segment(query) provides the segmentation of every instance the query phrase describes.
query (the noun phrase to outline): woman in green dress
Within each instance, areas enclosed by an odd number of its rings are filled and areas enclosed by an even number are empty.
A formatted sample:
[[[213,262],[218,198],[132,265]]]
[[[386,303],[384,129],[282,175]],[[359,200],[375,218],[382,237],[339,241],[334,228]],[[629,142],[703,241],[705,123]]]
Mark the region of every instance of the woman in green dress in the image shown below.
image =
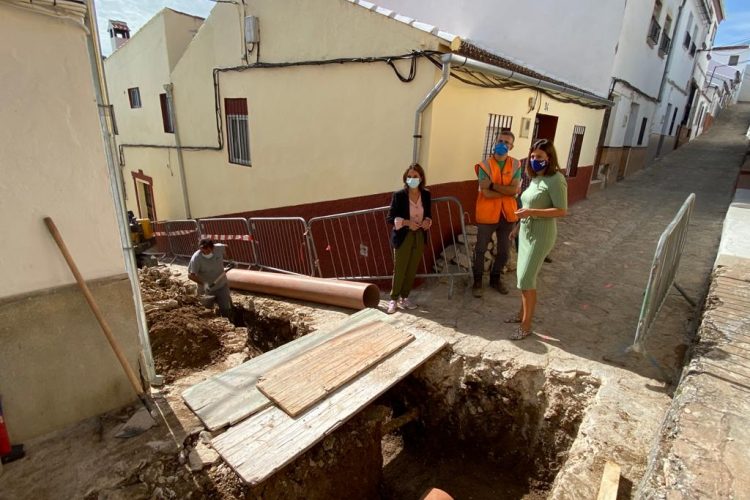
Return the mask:
[[[518,288],[523,292],[520,313],[509,321],[520,323],[516,332],[511,336],[511,340],[520,340],[532,333],[532,323],[537,297],[537,276],[544,260],[554,246],[557,234],[556,218],[565,216],[567,212],[567,183],[565,177],[561,172],[554,146],[550,140],[542,139],[532,145],[526,167],[526,173],[531,179],[529,186],[521,195],[522,207],[516,213],[521,220],[511,237],[517,233],[519,238],[517,269]]]

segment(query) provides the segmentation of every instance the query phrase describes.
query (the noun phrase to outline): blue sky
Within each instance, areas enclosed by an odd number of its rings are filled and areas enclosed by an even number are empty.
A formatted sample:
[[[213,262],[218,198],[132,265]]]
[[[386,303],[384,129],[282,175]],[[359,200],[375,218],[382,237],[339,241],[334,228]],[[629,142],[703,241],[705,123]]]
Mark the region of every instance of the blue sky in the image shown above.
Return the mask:
[[[716,46],[723,45],[746,44],[750,44],[750,1],[746,0],[724,0],[726,15],[726,19],[720,24],[715,42]]]
[[[109,19],[119,20],[127,23],[131,32],[131,36],[158,12],[165,7],[206,18],[215,3],[209,0],[95,0],[97,15],[103,55],[108,56],[111,52],[111,46],[107,29]]]

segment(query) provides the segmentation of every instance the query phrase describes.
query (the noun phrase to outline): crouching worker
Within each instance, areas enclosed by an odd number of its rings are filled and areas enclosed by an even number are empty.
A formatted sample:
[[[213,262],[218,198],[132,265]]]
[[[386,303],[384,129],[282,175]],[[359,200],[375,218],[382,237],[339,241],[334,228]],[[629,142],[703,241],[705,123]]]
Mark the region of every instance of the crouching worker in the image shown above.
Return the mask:
[[[215,244],[211,239],[202,239],[199,244],[199,248],[193,255],[188,266],[188,278],[198,284],[198,296],[204,295],[211,299],[205,304],[210,307],[214,300],[218,305],[222,316],[229,317],[232,311],[231,297],[223,262],[226,245],[219,243]]]

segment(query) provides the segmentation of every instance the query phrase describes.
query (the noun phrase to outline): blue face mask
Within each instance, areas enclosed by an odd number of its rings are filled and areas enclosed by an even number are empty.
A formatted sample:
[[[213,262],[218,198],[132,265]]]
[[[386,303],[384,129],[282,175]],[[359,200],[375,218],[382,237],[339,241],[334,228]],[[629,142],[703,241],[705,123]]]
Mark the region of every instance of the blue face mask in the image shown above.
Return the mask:
[[[547,167],[547,163],[549,163],[545,160],[540,160],[532,159],[531,162],[531,166],[534,172],[539,172],[543,170]]]
[[[417,178],[406,178],[406,183],[409,187],[414,189],[418,187],[420,184],[421,179]]]
[[[509,151],[509,150],[508,146],[504,143],[499,143],[495,145],[494,149],[494,153],[499,156],[506,156]]]

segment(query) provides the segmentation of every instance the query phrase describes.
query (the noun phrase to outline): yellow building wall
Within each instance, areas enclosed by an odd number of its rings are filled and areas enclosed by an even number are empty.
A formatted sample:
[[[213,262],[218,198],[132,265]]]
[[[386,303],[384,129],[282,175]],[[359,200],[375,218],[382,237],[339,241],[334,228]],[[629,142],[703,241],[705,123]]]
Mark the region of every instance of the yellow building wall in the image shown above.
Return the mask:
[[[500,89],[482,89],[451,79],[433,103],[429,112],[425,117],[425,139],[421,159],[432,184],[474,179],[475,175],[473,165],[482,159],[486,131],[490,113],[513,116],[511,129],[516,137],[514,147],[510,154],[519,159],[528,156],[536,113],[558,116],[558,121],[554,142],[562,168],[566,167],[571,145],[574,126],[578,125],[586,127],[578,166],[593,165],[604,110],[595,110],[572,104],[562,103],[541,95],[533,110],[529,112],[529,99],[537,98],[538,92],[531,90],[512,91]],[[528,137],[521,137],[520,133],[522,118],[528,118],[531,122]]]
[[[125,269],[113,204],[84,31],[73,23],[38,14],[0,3],[0,79],[3,94],[0,115],[3,131],[0,135],[0,163],[2,170],[0,185],[0,225],[7,236],[0,261],[0,298],[71,283],[74,279],[43,222],[43,217],[50,216],[55,221],[86,280],[121,274]]]
[[[201,18],[177,12],[170,9],[165,9],[162,11],[164,27],[166,36],[166,45],[170,71],[176,66],[191,41],[202,25],[204,20]]]
[[[164,85],[171,82],[170,72],[202,24],[201,19],[164,8],[136,33],[132,39],[106,59],[104,63],[110,99],[114,107],[118,130],[117,143],[122,146],[122,158],[126,164],[122,167],[127,208],[136,214],[145,217],[145,206],[139,213],[132,173],[141,170],[143,174],[152,177],[157,217],[182,218],[184,214],[176,149],[131,147],[127,145],[138,144],[172,146],[176,144],[174,134],[164,132],[159,94],[165,93]],[[142,108],[131,108],[128,95],[128,88],[139,87]]]
[[[347,198],[390,191],[399,187],[402,170],[412,161],[414,111],[441,74],[431,62],[420,59],[413,83],[401,83],[385,63],[247,69],[218,73],[222,126],[223,150],[183,150],[185,172],[193,218]],[[440,48],[441,39],[343,0],[291,0],[283,2],[260,0],[245,6],[217,3],[172,72],[178,129],[184,148],[218,147],[213,70],[245,65],[242,55],[241,21],[243,14],[259,17],[261,43],[246,59],[253,64],[260,49],[260,62],[281,62],[403,54],[415,49],[434,50]],[[537,96],[537,91],[510,91],[472,87],[452,79],[425,114],[421,161],[427,169],[431,184],[473,179],[472,165],[481,158],[489,113],[513,115],[513,129],[517,136],[523,115],[534,119],[534,111],[528,112],[528,98]],[[185,218],[175,152],[151,149],[126,149],[125,175],[131,210],[135,201],[130,172],[140,170],[154,178],[154,193],[159,218]],[[566,164],[574,124],[587,127],[579,165],[592,164],[603,112],[543,98],[536,105],[543,112],[559,117],[556,142],[561,163]],[[252,167],[228,163],[224,98],[247,98]],[[527,155],[530,139],[518,138],[514,154],[519,157]],[[160,117],[148,127],[152,136],[163,136]],[[409,73],[409,61],[396,62],[402,74]]]
[[[399,185],[401,172],[410,163],[414,110],[435,82],[439,72],[429,61],[419,61],[415,81],[406,84],[399,81],[391,68],[384,63],[253,69],[240,72],[222,72],[219,76],[223,109],[223,98],[247,98],[249,119],[252,167],[229,164],[226,143],[223,151],[184,151],[186,175],[193,217],[197,217],[345,198],[391,190]],[[261,33],[260,62],[279,62],[403,54],[415,49],[436,49],[440,39],[342,0],[329,0],[276,2],[265,0],[249,5],[245,14],[259,16]],[[172,73],[181,141],[185,147],[217,145],[212,68],[237,66],[245,63],[240,56],[242,48],[238,35],[241,7],[218,3]],[[409,74],[409,61],[396,63],[403,75]],[[248,56],[251,64],[257,55],[255,51]],[[222,108],[222,129],[226,129]]]
[[[127,160],[123,172],[127,208],[140,217],[146,218],[146,207],[140,206],[140,213],[136,195],[133,173],[140,173],[152,178],[153,183],[152,187],[157,217],[162,220],[184,218],[184,207],[176,149],[160,149],[130,148],[125,151]]]

